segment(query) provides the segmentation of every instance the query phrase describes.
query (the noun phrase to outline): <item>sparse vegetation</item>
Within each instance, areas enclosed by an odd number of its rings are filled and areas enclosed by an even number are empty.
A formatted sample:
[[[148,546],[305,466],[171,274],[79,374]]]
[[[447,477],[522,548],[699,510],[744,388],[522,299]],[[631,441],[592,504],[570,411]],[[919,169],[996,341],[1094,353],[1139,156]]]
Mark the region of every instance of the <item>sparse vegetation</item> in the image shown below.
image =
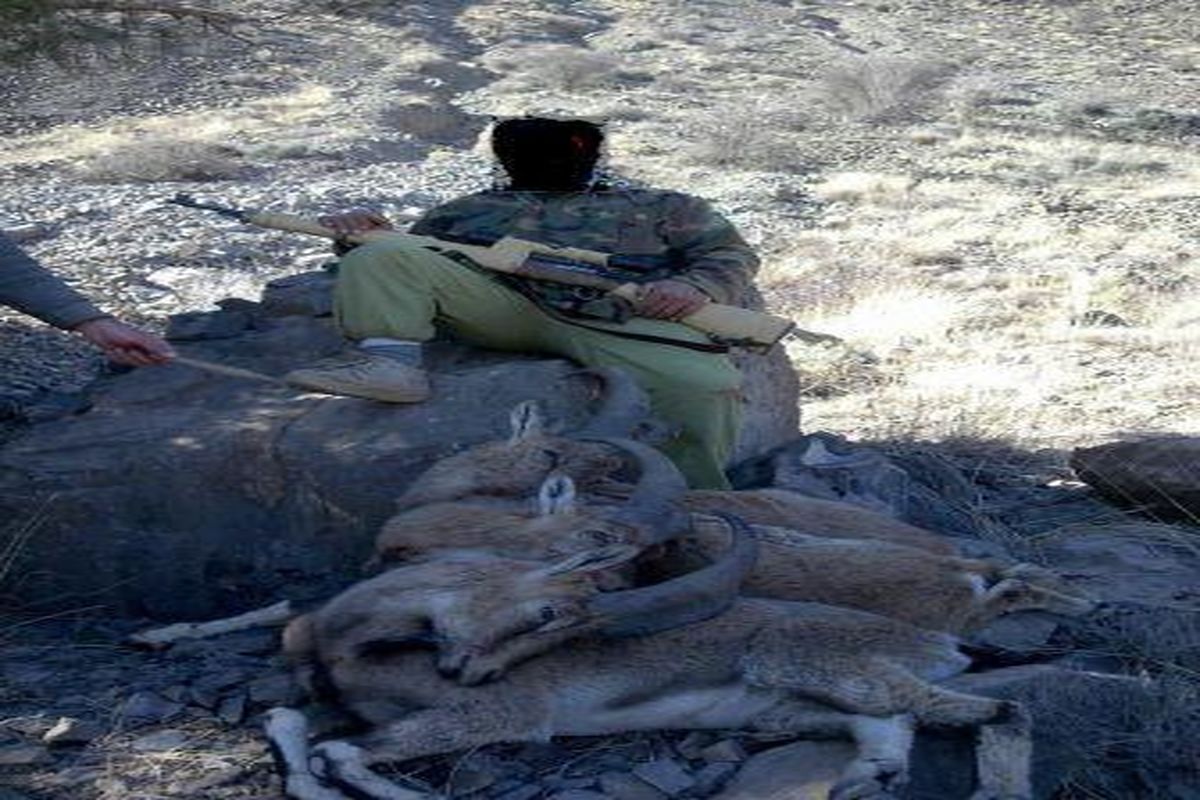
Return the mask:
[[[948,77],[950,70],[946,65],[930,61],[874,56],[867,56],[842,62],[827,68],[818,83],[818,97],[825,106],[842,119],[866,122],[908,121],[918,118],[921,112],[935,101],[934,92]]]
[[[6,32],[0,47],[0,61],[45,57],[61,61],[74,61],[86,56],[106,56],[152,42],[160,46],[170,41],[177,41],[195,27],[230,33],[245,18],[235,13],[165,0],[0,0],[0,27]]]
[[[688,135],[694,142],[691,154],[696,163],[725,168],[790,172],[801,171],[806,165],[805,156],[789,138],[788,133],[804,128],[804,117],[793,110],[764,108],[760,105],[739,104],[727,107],[712,109],[695,120]]]
[[[621,69],[620,61],[613,55],[568,45],[540,44],[491,55],[486,63],[492,69],[511,76],[528,88],[547,88],[573,91],[615,83],[629,78]]]
[[[85,180],[105,183],[187,181],[208,181],[230,179],[245,174],[246,166],[239,158],[239,152],[234,148],[209,142],[185,139],[155,138],[130,143],[91,158],[80,170],[80,176]]]

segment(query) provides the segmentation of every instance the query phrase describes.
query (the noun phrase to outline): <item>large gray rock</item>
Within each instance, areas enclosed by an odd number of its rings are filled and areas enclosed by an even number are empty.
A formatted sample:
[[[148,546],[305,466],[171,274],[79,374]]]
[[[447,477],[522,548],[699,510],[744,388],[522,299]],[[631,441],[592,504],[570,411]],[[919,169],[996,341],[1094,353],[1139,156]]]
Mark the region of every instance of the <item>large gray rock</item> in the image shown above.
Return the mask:
[[[1087,594],[1105,602],[1188,609],[1200,608],[1200,558],[1196,550],[1196,533],[1190,529],[1155,523],[1132,521],[1121,523],[1068,525],[1044,537],[1038,542],[1042,555],[1055,569],[1069,576],[1072,585]]]
[[[96,391],[95,405],[88,414],[35,426],[0,450],[0,513],[8,520],[38,519],[22,547],[18,582],[9,591],[27,602],[72,605],[112,604],[124,611],[167,617],[203,617],[240,609],[286,595],[320,593],[358,574],[378,525],[392,512],[392,500],[433,460],[464,446],[501,436],[506,431],[508,408],[524,399],[537,398],[554,418],[572,426],[586,418],[591,386],[572,364],[562,360],[505,358],[447,347],[433,357],[435,399],[425,404],[402,406],[299,393],[285,387],[215,375],[182,365],[144,369],[109,380]],[[237,338],[180,344],[183,354],[273,374],[340,350],[341,341],[326,321],[300,317],[261,320],[259,329]]]
[[[1200,520],[1200,437],[1177,436],[1115,443],[1074,450],[1069,463],[1081,479],[1107,498],[1123,506],[1130,506],[1170,519]]]
[[[732,782],[716,796],[717,800],[827,800],[831,788],[836,784],[841,772],[855,756],[855,748],[851,743],[840,741],[799,741],[791,744],[772,748],[757,754],[747,761]]]
[[[509,409],[521,400],[538,400],[555,424],[567,430],[584,422],[595,383],[567,360],[494,353],[439,342],[429,349],[435,397],[419,405],[395,405],[301,393],[284,386],[218,375],[181,364],[148,368],[107,379],[95,388],[95,407],[85,415],[32,426],[0,450],[0,515],[17,523],[0,529],[0,550],[20,539],[19,569],[11,570],[5,592],[40,608],[108,604],[124,612],[174,618],[210,617],[290,595],[298,599],[323,594],[358,576],[376,530],[393,510],[393,499],[434,460],[467,446],[507,435]],[[177,345],[183,355],[274,375],[342,350],[343,344],[319,302],[330,281],[318,274],[274,287],[262,306],[243,303],[203,319],[189,315],[186,331],[217,330],[222,336],[191,336]],[[741,449],[768,446],[795,434],[796,403],[782,351],[764,357],[748,356],[748,418]]]
[[[1049,665],[1032,665],[961,675],[946,682],[946,687],[973,694],[1022,701],[1034,720],[1033,784],[1035,800],[1058,798],[1064,785],[1088,789],[1081,796],[1110,797],[1192,797],[1196,794],[1171,794],[1165,791],[1177,781],[1183,792],[1188,757],[1176,761],[1173,752],[1156,748],[1172,743],[1154,740],[1163,733],[1157,729],[1173,712],[1180,723],[1188,712],[1181,708],[1174,712],[1164,703],[1161,688],[1135,678],[1064,669]],[[909,800],[942,800],[971,797],[975,782],[973,746],[969,738],[956,731],[937,732],[930,730],[919,733],[913,750],[912,781],[903,796]],[[1196,755],[1195,747],[1181,741],[1180,753],[1189,746]],[[1189,791],[1200,789],[1193,776]]]

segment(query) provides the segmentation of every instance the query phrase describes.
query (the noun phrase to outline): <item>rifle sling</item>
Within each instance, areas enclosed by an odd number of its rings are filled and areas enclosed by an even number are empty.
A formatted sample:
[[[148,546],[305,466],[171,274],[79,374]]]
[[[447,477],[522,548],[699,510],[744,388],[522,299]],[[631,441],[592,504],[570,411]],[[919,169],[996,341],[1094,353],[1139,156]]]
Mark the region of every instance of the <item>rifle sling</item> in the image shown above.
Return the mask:
[[[731,350],[728,345],[681,340],[649,334],[643,334],[592,326],[570,317],[543,302],[540,297],[519,279],[511,280],[500,281],[517,291],[532,302],[541,310],[553,319],[562,323],[627,339],[679,347],[707,353],[727,353]],[[489,272],[494,276],[501,279],[510,276]]]

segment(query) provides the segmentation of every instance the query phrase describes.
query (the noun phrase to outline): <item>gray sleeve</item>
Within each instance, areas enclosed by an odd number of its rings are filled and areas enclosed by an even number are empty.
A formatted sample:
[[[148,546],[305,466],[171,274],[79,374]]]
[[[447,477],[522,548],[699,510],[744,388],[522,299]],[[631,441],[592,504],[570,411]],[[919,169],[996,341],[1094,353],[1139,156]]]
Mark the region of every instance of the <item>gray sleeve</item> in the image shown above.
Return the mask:
[[[87,320],[108,316],[88,300],[23,252],[0,232],[0,304],[7,305],[57,327],[67,329]]]

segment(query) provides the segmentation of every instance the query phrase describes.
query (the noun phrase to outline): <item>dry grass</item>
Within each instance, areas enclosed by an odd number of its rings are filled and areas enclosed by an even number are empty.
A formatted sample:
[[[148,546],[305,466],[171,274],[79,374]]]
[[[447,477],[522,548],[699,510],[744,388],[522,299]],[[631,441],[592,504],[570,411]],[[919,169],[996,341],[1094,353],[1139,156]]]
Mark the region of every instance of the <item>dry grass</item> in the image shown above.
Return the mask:
[[[806,124],[803,114],[793,109],[778,105],[764,107],[764,100],[756,103],[737,103],[715,108],[695,120],[687,134],[693,143],[688,154],[694,162],[726,169],[761,170],[784,172],[800,171],[807,165],[803,151],[788,134],[804,128]]]
[[[623,70],[621,61],[614,55],[569,45],[551,44],[537,44],[518,48],[493,51],[485,57],[484,63],[488,68],[506,75],[519,86],[532,89],[556,89],[572,91],[607,86],[634,78]]]
[[[817,96],[826,108],[842,119],[867,122],[905,122],[915,119],[937,99],[936,92],[950,74],[949,67],[931,60],[877,56],[871,55],[844,61],[827,67],[818,82]]]
[[[246,168],[237,149],[199,140],[160,138],[135,142],[95,157],[86,162],[79,171],[80,177],[87,181],[105,183],[146,183],[176,181],[209,181],[233,179],[244,175]]]

